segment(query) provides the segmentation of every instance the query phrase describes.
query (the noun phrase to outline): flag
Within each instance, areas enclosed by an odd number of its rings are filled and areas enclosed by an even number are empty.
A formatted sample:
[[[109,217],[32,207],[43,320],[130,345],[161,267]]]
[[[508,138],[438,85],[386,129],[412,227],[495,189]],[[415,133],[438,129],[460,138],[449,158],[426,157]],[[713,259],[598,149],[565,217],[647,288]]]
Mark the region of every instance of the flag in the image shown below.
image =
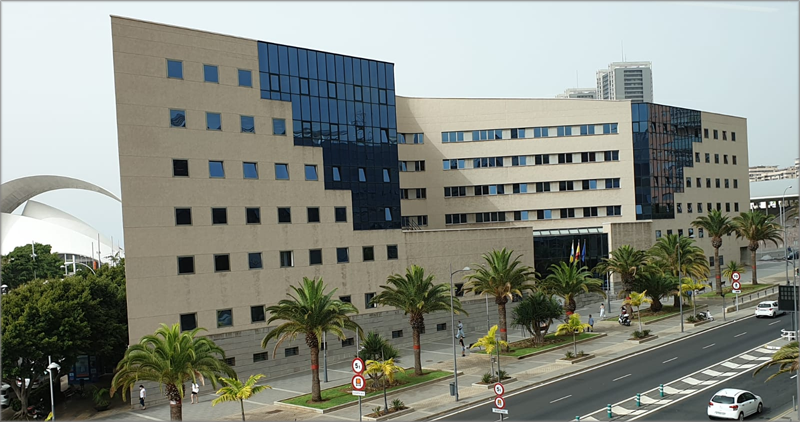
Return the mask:
[[[575,252],[574,241],[573,239],[572,243],[570,255],[570,260],[569,258],[570,263],[573,263],[574,259]]]
[[[583,250],[582,248],[581,257],[581,261],[585,262],[586,254],[586,242],[584,238]]]
[[[580,245],[580,241],[579,239],[575,254],[574,262],[579,262],[580,260],[581,254]]]

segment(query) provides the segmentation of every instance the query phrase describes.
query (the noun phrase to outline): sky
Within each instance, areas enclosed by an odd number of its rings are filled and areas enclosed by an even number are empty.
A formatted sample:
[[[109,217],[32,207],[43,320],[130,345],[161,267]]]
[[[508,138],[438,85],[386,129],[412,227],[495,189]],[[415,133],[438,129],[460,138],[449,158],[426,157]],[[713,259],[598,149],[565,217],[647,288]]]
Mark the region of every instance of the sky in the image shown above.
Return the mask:
[[[59,175],[86,180],[120,195],[110,16],[114,15],[395,63],[396,95],[420,97],[474,97],[551,98],[571,87],[594,87],[596,71],[623,59],[653,62],[654,102],[748,118],[749,165],[790,166],[798,155],[798,2],[261,2],[2,2],[0,150],[0,178],[3,182],[30,175]],[[91,191],[62,190],[41,194],[34,199],[75,215],[118,243],[123,240],[121,204]]]

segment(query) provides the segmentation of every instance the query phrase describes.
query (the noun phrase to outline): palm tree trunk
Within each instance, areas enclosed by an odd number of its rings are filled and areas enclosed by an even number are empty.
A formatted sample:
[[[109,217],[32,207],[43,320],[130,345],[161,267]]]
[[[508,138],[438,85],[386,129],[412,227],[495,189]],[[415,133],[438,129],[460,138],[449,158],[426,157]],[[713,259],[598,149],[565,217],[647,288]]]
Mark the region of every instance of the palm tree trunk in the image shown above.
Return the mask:
[[[322,401],[321,394],[319,372],[319,347],[311,347],[311,357],[312,363],[311,367],[312,371],[312,402],[318,402]]]
[[[182,403],[180,399],[179,400],[170,403],[170,420],[175,421],[182,421]]]
[[[673,296],[673,307],[676,308],[680,306],[680,299],[681,293],[679,293]],[[679,285],[680,287],[680,284]]]
[[[414,371],[415,375],[422,375],[421,360],[420,335],[420,331],[416,328],[412,328],[413,347],[414,357]]]
[[[386,377],[384,376],[383,388],[384,404],[384,412],[387,413],[388,413],[389,408],[388,407],[388,402],[386,390],[387,386],[386,385]]]
[[[637,318],[640,330],[639,330],[640,332],[643,331],[642,324],[642,322],[640,314],[640,307],[637,307]]]
[[[715,277],[716,281],[716,285],[717,293],[720,294],[722,293],[721,276],[721,264],[719,261],[719,248],[714,248],[714,253],[716,269],[716,273]]]
[[[575,332],[573,332],[573,342],[574,354],[576,358],[578,353],[577,350],[577,346]]]
[[[241,408],[242,416],[242,420],[245,421],[245,413],[243,403],[243,399],[240,399]]]
[[[751,250],[752,275],[752,282],[753,286],[758,284],[757,279],[757,275],[756,254],[756,250]]]
[[[506,308],[505,303],[498,303],[499,328],[500,332],[500,339],[506,342],[508,341],[507,333],[506,312]],[[508,352],[509,350],[509,346],[504,346],[503,351]]]

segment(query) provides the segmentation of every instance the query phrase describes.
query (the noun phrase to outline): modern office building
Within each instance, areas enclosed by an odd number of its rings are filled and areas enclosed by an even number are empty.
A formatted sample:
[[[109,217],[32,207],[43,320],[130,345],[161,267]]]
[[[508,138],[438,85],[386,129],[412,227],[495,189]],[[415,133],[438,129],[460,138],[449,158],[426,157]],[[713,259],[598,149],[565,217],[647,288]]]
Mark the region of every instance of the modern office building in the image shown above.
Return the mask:
[[[768,166],[753,166],[749,168],[749,178],[750,182],[755,182],[786,179],[797,179],[800,175],[800,159],[795,159],[795,165],[784,168],[777,168],[779,167],[774,165]]]
[[[582,99],[597,99],[597,90],[594,88],[568,88],[562,94],[558,94],[555,98],[568,98],[573,99],[577,98]]]
[[[614,62],[609,64],[607,69],[598,70],[596,75],[597,85],[597,98],[607,100],[630,100],[633,102],[654,102],[653,92],[652,67],[651,62]]]
[[[112,16],[116,100],[131,342],[152,331],[161,323],[180,323],[184,329],[201,326],[224,347],[239,373],[268,370],[271,376],[307,369],[307,349],[302,341],[282,345],[276,356],[259,344],[269,329],[264,308],[280,300],[304,277],[322,277],[341,299],[351,301],[362,313],[355,319],[368,330],[376,330],[403,348],[410,343],[410,326],[400,311],[368,306],[389,274],[402,273],[412,264],[421,265],[440,282],[449,282],[452,271],[481,262],[481,254],[501,246],[517,251],[524,263],[546,273],[548,265],[568,258],[572,246],[579,244],[589,268],[621,244],[649,248],[657,236],[673,232],[694,237],[712,258],[711,240],[690,228],[691,221],[712,206],[732,213],[748,205],[746,119],[657,104],[573,99],[464,99],[412,98],[396,95],[394,64]],[[462,297],[470,315],[462,318],[472,334],[486,329],[485,299],[469,295]],[[451,336],[448,314],[427,315],[423,341]],[[353,355],[353,337],[329,346],[329,360]],[[725,240],[722,255],[738,259],[743,242]],[[453,277],[460,294],[462,272]],[[498,318],[492,305],[489,318]]]

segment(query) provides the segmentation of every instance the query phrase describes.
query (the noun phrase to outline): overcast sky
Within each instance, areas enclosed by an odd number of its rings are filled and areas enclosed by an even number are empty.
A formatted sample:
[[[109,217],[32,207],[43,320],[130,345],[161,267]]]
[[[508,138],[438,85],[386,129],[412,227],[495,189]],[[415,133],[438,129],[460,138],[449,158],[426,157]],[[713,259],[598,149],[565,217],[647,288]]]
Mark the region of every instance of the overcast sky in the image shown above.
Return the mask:
[[[425,97],[517,97],[552,98],[577,83],[582,87],[595,87],[595,72],[622,58],[622,44],[627,61],[652,61],[655,102],[748,118],[750,165],[773,164],[788,167],[798,155],[798,2],[658,2],[416,2],[398,3],[360,2],[2,2],[2,157],[0,178],[3,182],[29,175],[54,174],[87,180],[120,195],[117,147],[110,14],[395,63],[397,95]],[[43,194],[35,199],[71,213],[119,242],[122,238],[121,206],[109,197],[82,191],[66,190]]]

